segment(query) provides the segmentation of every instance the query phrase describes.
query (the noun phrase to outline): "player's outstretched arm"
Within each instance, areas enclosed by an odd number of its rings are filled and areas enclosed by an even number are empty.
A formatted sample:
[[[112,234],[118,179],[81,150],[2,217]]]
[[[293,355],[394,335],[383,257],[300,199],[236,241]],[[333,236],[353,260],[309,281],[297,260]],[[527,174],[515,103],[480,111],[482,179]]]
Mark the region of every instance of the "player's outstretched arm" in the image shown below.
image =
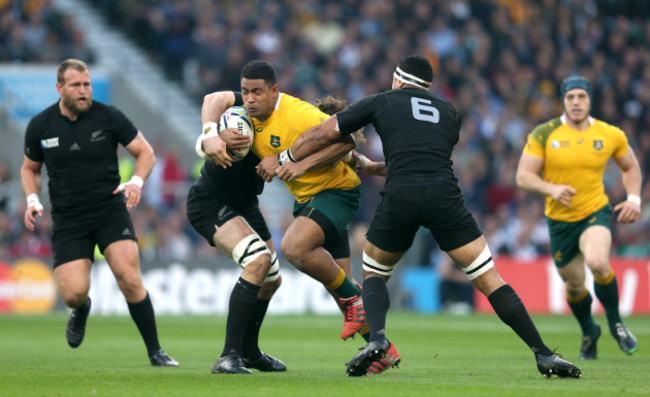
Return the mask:
[[[334,115],[322,123],[315,126],[309,129],[296,140],[289,150],[292,157],[295,161],[299,161],[335,142],[343,140],[343,138],[337,128],[337,116]]]
[[[617,221],[623,223],[632,223],[639,219],[641,212],[641,200],[640,195],[642,183],[642,173],[637,159],[632,149],[628,146],[627,152],[620,158],[615,160],[622,173],[622,182],[627,194],[627,199],[614,207],[614,211],[618,212]]]
[[[291,181],[302,176],[309,171],[320,167],[332,165],[345,158],[348,153],[356,147],[355,141],[351,136],[347,136],[342,141],[334,143],[308,156],[299,162],[287,161],[282,164],[276,169],[276,173],[279,178],[285,181]]]

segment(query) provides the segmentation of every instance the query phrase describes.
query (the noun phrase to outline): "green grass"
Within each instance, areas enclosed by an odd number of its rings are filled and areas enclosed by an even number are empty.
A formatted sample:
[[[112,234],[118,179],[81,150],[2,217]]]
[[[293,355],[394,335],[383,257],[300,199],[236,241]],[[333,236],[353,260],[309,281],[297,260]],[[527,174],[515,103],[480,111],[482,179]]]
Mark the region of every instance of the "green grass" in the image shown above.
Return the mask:
[[[576,362],[580,340],[578,325],[571,316],[535,316],[534,320],[547,344],[581,367],[583,371],[582,379],[545,379],[537,372],[532,354],[514,334],[494,316],[453,317],[444,315],[424,316],[406,313],[390,313],[388,321],[388,332],[401,354],[403,364],[378,376],[346,378],[344,365],[364,344],[361,338],[345,342],[338,339],[342,319],[332,316],[271,316],[265,320],[261,344],[265,351],[282,359],[290,369],[285,373],[260,373],[255,370],[253,376],[213,375],[210,370],[222,348],[225,324],[224,317],[162,317],[157,320],[161,342],[166,351],[181,363],[180,368],[156,368],[149,365],[144,346],[129,317],[90,317],[85,340],[79,349],[70,349],[64,339],[66,317],[63,313],[46,316],[0,316],[0,395],[7,396],[238,396],[412,396],[430,395],[453,396],[524,396],[645,395],[650,394],[650,317],[631,317],[625,322],[639,339],[640,350],[632,356],[624,355],[606,331],[599,344],[599,360],[585,362]],[[602,326],[606,323],[603,317],[598,319]]]

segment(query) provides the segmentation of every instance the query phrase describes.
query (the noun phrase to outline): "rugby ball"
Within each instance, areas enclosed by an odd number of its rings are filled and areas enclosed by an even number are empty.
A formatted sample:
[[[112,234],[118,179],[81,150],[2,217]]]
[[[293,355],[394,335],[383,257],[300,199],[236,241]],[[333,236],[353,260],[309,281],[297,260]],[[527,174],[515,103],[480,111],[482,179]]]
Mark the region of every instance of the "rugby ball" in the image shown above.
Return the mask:
[[[239,134],[248,135],[250,139],[248,147],[241,149],[237,152],[232,151],[228,151],[228,154],[236,161],[243,159],[248,153],[253,144],[254,134],[253,124],[251,119],[244,108],[240,106],[235,106],[226,110],[221,117],[217,126],[217,129],[219,133],[228,128],[234,128],[238,130]]]

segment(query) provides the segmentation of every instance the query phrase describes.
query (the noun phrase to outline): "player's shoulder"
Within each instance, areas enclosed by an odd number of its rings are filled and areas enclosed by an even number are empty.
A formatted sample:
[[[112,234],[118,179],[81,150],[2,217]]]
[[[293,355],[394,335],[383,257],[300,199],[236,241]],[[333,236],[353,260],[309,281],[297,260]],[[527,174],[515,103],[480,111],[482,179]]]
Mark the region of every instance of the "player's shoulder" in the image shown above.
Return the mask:
[[[618,127],[601,120],[592,117],[593,122],[593,126],[595,127],[600,131],[606,134],[617,135],[625,135],[624,131],[622,130]]]
[[[557,129],[562,125],[562,121],[560,117],[556,117],[543,123],[541,123],[535,126],[532,131],[529,135],[532,139],[539,142],[543,146],[550,135]]]
[[[58,102],[57,102],[52,105],[44,109],[32,117],[30,121],[30,125],[35,126],[45,125],[50,124],[50,119],[58,114],[56,113],[60,113],[59,109]]]

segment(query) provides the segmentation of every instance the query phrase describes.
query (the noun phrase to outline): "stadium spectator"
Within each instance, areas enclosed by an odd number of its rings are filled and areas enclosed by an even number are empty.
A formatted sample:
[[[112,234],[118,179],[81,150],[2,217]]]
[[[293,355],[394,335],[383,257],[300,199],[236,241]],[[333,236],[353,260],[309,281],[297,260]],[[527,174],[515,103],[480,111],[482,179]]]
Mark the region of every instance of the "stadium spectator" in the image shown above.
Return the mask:
[[[27,127],[22,168],[20,172],[23,189],[28,202],[23,221],[28,230],[35,231],[36,216],[43,216],[43,207],[39,199],[42,164],[46,165],[49,178],[49,192],[52,208],[53,230],[52,234],[54,279],[66,305],[73,309],[66,330],[67,343],[75,349],[82,343],[91,302],[88,295],[90,287],[90,272],[94,258],[94,250],[96,243],[107,261],[127,302],[129,311],[144,340],[151,364],[155,366],[178,366],[178,362],[167,355],[160,347],[153,307],[148,293],[142,283],[135,232],[127,209],[139,204],[142,184],[153,168],[155,157],[153,150],[140,131],[117,109],[92,100],[92,88],[88,66],[82,61],[70,58],[58,65],[56,87],[60,97],[59,101],[33,117]],[[116,148],[118,141],[136,158],[135,172],[128,183],[120,184]]]
[[[624,224],[636,222],[641,214],[642,173],[636,157],[623,130],[590,116],[593,94],[590,83],[583,76],[570,76],[561,83],[560,94],[564,110],[561,116],[540,124],[530,133],[517,170],[517,184],[524,190],[546,196],[546,214],[550,236],[551,253],[558,271],[564,281],[568,303],[582,330],[582,344],[580,350],[580,359],[597,359],[597,342],[602,331],[591,314],[592,297],[585,285],[585,264],[594,276],[594,290],[605,310],[610,332],[624,353],[633,354],[638,348],[637,340],[623,323],[619,311],[619,297],[617,280],[609,262],[612,237],[610,224],[613,212],[617,222]],[[610,157],[622,171],[622,182],[628,198],[613,207],[604,191],[603,174]]]

